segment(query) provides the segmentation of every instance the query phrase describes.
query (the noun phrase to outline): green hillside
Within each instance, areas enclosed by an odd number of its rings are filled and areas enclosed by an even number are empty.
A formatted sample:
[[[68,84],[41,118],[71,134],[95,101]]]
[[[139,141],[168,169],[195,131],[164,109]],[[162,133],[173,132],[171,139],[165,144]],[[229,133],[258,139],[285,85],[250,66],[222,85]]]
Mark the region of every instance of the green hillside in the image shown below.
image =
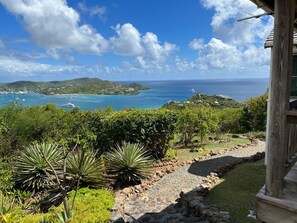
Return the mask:
[[[236,107],[240,104],[239,103],[232,99],[226,96],[220,95],[212,95],[210,96],[202,93],[198,93],[196,94],[185,101],[170,101],[163,105],[163,108],[172,109],[179,109],[187,107],[207,106],[215,107],[216,108]]]
[[[77,79],[61,81],[40,82],[24,81],[19,81],[11,83],[0,84],[0,91],[15,92],[30,92],[43,94],[47,95],[60,94],[93,94],[116,95],[131,95],[138,94],[140,90],[150,89],[138,83],[126,84],[102,80],[95,78],[79,78]]]

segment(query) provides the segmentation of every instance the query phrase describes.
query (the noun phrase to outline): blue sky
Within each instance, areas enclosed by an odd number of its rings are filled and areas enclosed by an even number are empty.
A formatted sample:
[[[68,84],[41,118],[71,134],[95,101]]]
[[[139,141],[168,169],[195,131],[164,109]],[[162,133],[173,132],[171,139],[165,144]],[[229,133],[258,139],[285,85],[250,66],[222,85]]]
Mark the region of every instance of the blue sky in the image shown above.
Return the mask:
[[[270,50],[263,50],[263,44],[273,25],[273,18],[269,16],[238,23],[237,19],[263,13],[248,0],[124,0],[67,0],[0,0],[0,74],[1,82],[6,82],[18,80],[55,80],[70,79],[80,77],[95,77],[108,80],[152,80],[230,78],[242,78],[269,77]]]

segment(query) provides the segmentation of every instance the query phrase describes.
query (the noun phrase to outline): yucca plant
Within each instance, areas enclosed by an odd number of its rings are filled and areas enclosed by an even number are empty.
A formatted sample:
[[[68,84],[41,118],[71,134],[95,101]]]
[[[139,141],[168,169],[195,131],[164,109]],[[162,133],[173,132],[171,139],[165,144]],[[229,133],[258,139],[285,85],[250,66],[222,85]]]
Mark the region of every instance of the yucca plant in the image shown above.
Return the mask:
[[[14,182],[22,188],[34,191],[38,191],[43,189],[48,188],[53,184],[54,177],[53,176],[53,172],[46,161],[47,160],[57,172],[61,171],[62,165],[61,163],[62,155],[61,149],[58,146],[51,143],[42,143],[40,144],[37,143],[27,146],[24,151],[16,158],[15,167]]]
[[[107,171],[110,175],[115,177],[117,187],[118,186],[125,186],[131,184],[136,184],[140,183],[141,179],[147,178],[150,173],[149,168],[152,164],[152,160],[147,152],[144,147],[139,144],[126,143],[124,142],[121,147],[120,144],[114,149],[110,152],[106,154],[106,167]]]
[[[104,185],[104,173],[105,171],[103,161],[101,158],[97,159],[96,154],[90,151],[80,150],[77,151],[72,153],[68,156],[67,163],[66,168],[67,166],[67,172],[71,175],[77,180],[79,179],[80,183],[86,186],[93,185],[91,186],[99,187]]]

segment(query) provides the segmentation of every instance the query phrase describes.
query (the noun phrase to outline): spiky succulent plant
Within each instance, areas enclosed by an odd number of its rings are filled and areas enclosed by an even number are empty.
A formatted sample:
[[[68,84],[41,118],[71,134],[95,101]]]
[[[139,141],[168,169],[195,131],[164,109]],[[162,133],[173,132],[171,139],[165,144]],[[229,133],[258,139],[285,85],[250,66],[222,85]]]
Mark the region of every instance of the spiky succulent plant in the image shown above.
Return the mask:
[[[58,172],[62,169],[61,161],[62,157],[61,149],[57,145],[50,143],[43,142],[45,143],[35,143],[28,146],[25,149],[17,158],[15,164],[15,169],[14,180],[16,184],[25,189],[37,191],[50,187],[53,183],[54,178],[52,169],[49,166],[46,160],[52,165],[54,169]]]
[[[106,154],[106,167],[107,171],[110,175],[115,177],[117,185],[121,186],[129,184],[135,184],[140,183],[141,179],[147,178],[150,173],[149,169],[152,163],[152,159],[147,152],[144,147],[139,144],[123,143],[121,146],[119,145],[114,149],[110,152]]]
[[[97,159],[95,154],[94,153],[90,151],[79,150],[70,154],[67,160],[67,173],[68,173],[73,176],[76,181],[79,177],[80,179],[81,184],[90,186],[90,185],[98,187],[99,186],[103,186],[104,184],[104,176],[105,170],[104,166],[103,161],[101,158]]]

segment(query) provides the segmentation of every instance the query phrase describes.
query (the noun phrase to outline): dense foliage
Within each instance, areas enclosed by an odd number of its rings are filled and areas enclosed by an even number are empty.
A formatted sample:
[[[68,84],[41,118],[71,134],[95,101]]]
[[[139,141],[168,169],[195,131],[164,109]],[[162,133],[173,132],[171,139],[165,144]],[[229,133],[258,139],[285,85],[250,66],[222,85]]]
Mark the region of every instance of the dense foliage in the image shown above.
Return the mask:
[[[105,114],[96,112],[91,114],[90,126],[94,131],[94,132],[97,137],[94,147],[99,148],[103,151],[108,151],[116,145],[122,142],[139,143],[145,147],[154,158],[163,158],[168,148],[170,139],[172,139],[175,128],[176,117],[175,113],[163,110],[126,110],[122,111]]]
[[[218,121],[216,113],[214,109],[207,107],[197,107],[199,108],[192,109],[188,109],[188,108],[180,112],[179,112],[178,116],[177,125],[177,132],[181,135],[181,139],[186,147],[192,140],[194,136],[199,136],[200,142],[201,143],[203,143],[203,139],[204,141],[206,135],[208,134],[216,131],[218,127]]]
[[[267,108],[267,102],[268,94],[264,94],[264,95],[247,100],[244,104],[243,111],[243,116],[241,120],[241,124],[243,128],[245,127],[247,131],[265,131],[266,126]]]
[[[49,141],[53,141],[62,146],[72,147],[77,144],[83,147],[95,149],[99,155],[109,150],[117,144],[123,141],[134,143],[141,143],[156,158],[160,158],[164,157],[175,128],[176,116],[174,112],[159,110],[134,110],[111,112],[97,111],[93,112],[79,111],[75,109],[70,112],[58,108],[51,104],[44,106],[39,106],[26,108],[16,104],[10,104],[8,107],[0,109],[0,120],[2,120],[2,134],[0,134],[0,155],[7,156],[14,154],[34,141],[40,142],[44,140]]]

